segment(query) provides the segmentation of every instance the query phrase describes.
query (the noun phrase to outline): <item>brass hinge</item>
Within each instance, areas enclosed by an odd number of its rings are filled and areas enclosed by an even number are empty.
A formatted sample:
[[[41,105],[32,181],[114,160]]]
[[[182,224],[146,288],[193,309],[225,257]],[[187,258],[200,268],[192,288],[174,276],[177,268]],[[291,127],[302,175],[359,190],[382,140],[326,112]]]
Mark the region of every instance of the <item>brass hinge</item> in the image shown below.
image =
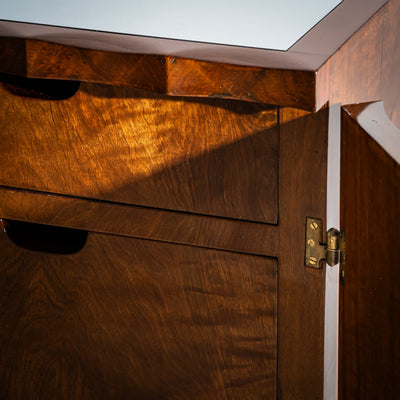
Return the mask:
[[[327,240],[326,244],[322,244],[322,220],[315,218],[307,218],[306,221],[305,256],[305,266],[313,268],[322,268],[324,262],[331,266],[336,266],[339,262],[343,263],[344,260],[345,248],[344,232],[340,232],[334,228],[329,229],[326,234]]]

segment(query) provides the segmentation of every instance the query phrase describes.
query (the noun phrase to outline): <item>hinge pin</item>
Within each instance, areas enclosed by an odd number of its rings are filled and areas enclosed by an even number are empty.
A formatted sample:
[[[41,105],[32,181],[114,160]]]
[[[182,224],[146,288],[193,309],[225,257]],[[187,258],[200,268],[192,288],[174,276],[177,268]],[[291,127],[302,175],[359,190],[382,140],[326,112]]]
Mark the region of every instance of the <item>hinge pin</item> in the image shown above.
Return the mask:
[[[333,228],[330,228],[327,233],[326,259],[327,264],[331,266],[333,266],[339,263],[340,259],[340,250],[339,246],[340,238],[340,233],[337,229]]]
[[[308,267],[317,268],[321,268],[324,260],[328,265],[333,266],[339,263],[341,258],[341,254],[344,248],[344,244],[342,244],[342,233],[334,228],[329,229],[327,233],[327,244],[322,244],[322,222],[320,219],[312,218],[307,218],[306,222],[305,265]]]

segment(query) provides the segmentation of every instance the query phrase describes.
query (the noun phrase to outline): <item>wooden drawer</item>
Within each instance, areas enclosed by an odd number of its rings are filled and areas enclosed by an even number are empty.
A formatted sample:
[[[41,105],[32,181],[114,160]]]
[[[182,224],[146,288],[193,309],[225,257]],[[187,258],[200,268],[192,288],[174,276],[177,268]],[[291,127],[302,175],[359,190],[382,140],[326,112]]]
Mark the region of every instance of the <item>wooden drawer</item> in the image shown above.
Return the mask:
[[[0,312],[2,320],[0,334],[0,398],[6,399],[92,399],[271,399],[276,397],[277,295],[277,261],[269,258],[90,232],[84,247],[74,254],[53,254],[23,249],[15,244],[1,231],[0,236]],[[27,227],[11,224],[16,242],[27,244]],[[33,228],[32,234],[37,243],[40,235],[53,243],[63,235],[53,231],[47,237]],[[18,241],[18,228],[24,239]]]
[[[19,79],[2,76],[3,83],[0,87],[0,139],[3,154],[0,158],[0,185],[151,207],[267,223],[278,223],[278,167],[279,137],[277,109],[256,104],[225,100],[172,98],[127,88],[97,84],[81,83],[75,94],[74,87],[62,82]]]

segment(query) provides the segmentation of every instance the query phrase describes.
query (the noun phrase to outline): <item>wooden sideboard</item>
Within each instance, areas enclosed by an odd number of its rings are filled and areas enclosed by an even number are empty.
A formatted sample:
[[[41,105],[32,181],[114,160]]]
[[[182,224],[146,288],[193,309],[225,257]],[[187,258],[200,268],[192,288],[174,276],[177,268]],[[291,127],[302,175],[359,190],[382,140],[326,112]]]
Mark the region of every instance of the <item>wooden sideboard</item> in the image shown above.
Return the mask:
[[[328,143],[333,124],[341,122],[341,229],[346,233],[341,250],[340,284],[339,395],[341,399],[394,399],[400,396],[399,375],[400,342],[396,333],[400,325],[399,279],[400,157],[399,71],[400,55],[400,0],[390,1],[324,63],[314,70],[235,65],[166,55],[107,51],[17,35],[0,37],[0,216],[4,228],[0,236],[0,399],[322,399],[327,380],[335,381],[336,375],[324,375],[325,301],[325,262],[316,260],[314,267],[305,267],[306,248],[320,245],[306,238],[307,229],[322,229],[319,243],[327,243]],[[341,116],[334,114],[332,104],[363,103],[341,107]],[[386,116],[381,105],[374,100],[384,100]],[[308,218],[318,219],[307,228]],[[2,22],[3,31],[12,23]]]

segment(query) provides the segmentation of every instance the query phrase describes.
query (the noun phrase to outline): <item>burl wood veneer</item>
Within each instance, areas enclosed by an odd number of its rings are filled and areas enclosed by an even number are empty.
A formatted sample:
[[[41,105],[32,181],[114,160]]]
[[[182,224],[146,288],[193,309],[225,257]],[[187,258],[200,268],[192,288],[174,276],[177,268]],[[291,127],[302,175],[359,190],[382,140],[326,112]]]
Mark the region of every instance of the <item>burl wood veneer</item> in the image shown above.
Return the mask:
[[[69,46],[38,40],[0,37],[0,72],[10,73],[33,78],[50,78],[105,83],[135,87],[175,96],[187,96],[227,98],[297,107],[312,110],[315,103],[315,74],[310,71],[298,71],[266,68],[246,67],[221,63],[207,62],[177,57],[142,54],[135,54],[101,51]]]

